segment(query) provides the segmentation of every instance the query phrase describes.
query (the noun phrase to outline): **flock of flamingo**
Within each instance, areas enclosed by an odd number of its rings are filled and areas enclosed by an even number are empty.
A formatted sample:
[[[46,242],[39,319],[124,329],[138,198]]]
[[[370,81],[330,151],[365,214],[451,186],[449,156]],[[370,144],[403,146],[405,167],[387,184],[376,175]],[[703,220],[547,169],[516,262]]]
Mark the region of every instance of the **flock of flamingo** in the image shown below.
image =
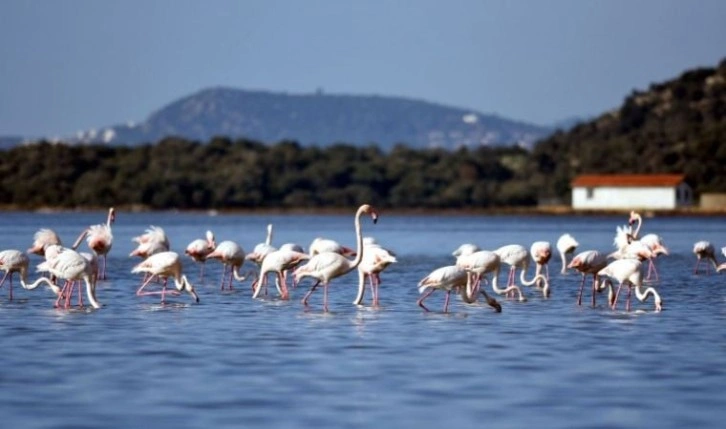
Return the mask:
[[[370,285],[373,306],[379,306],[380,275],[390,265],[397,262],[396,255],[376,242],[372,237],[362,237],[361,217],[368,214],[375,224],[379,215],[371,205],[365,204],[359,207],[354,218],[356,249],[346,247],[333,240],[318,237],[311,243],[307,252],[298,244],[286,243],[276,248],[271,243],[273,226],[268,224],[266,241],[255,246],[247,255],[238,243],[228,240],[217,243],[212,232],[207,230],[205,239],[194,240],[186,247],[185,254],[200,265],[200,280],[203,276],[206,260],[217,260],[223,264],[221,289],[233,289],[233,280],[241,282],[254,275],[252,286],[253,299],[267,292],[269,274],[274,274],[276,288],[281,300],[289,299],[288,280],[292,272],[292,286],[296,287],[306,277],[315,281],[301,301],[306,307],[312,294],[323,285],[323,310],[328,312],[328,285],[333,280],[357,269],[359,280],[354,305],[362,305],[366,289],[366,279]],[[70,308],[74,289],[77,284],[78,305],[83,307],[82,282],[85,286],[87,299],[93,308],[102,308],[96,296],[96,281],[106,278],[106,257],[113,244],[112,225],[115,219],[115,209],[110,207],[106,223],[85,228],[71,247],[63,247],[57,233],[49,229],[40,229],[35,233],[33,245],[25,252],[13,249],[0,251],[0,270],[5,271],[0,287],[9,279],[9,300],[13,299],[13,274],[18,272],[22,288],[32,290],[45,283],[56,296],[55,307]],[[520,270],[520,285],[535,287],[546,299],[550,294],[548,263],[552,255],[551,243],[537,240],[528,250],[520,244],[507,245],[492,251],[484,250],[471,243],[463,244],[453,252],[455,263],[434,270],[420,281],[418,305],[429,312],[424,302],[436,289],[446,291],[443,312],[447,313],[451,292],[459,293],[465,303],[475,303],[480,296],[498,313],[502,308],[498,301],[488,294],[482,284],[490,284],[493,293],[526,302],[525,295],[516,283],[516,269]],[[632,291],[641,303],[652,295],[656,311],[661,311],[663,301],[654,286],[645,287],[643,283],[659,277],[654,262],[657,256],[669,253],[661,237],[655,234],[639,235],[643,220],[638,213],[631,211],[627,226],[617,227],[614,243],[616,250],[607,255],[595,250],[589,250],[573,255],[579,243],[569,234],[563,234],[555,244],[562,261],[561,273],[571,268],[582,274],[576,304],[581,305],[584,286],[587,276],[592,276],[592,306],[596,306],[596,294],[608,290],[608,307],[615,309],[622,287],[627,287],[626,311],[630,311]],[[141,257],[142,261],[133,267],[131,272],[145,275],[136,295],[160,295],[163,304],[166,296],[186,292],[199,302],[195,288],[182,271],[182,255],[170,250],[170,243],[162,227],[152,226],[142,234],[132,239],[138,244],[129,257]],[[710,262],[718,272],[726,269],[726,262],[718,266],[713,245],[705,240],[695,243],[693,251],[698,258],[693,272],[697,274],[702,261]],[[44,261],[37,265],[37,272],[48,273],[29,284],[28,277],[30,261],[28,253],[44,257]],[[500,266],[510,266],[506,286],[500,287],[498,281]],[[258,266],[258,271],[240,272],[246,260]],[[525,277],[531,258],[537,267],[531,280]],[[85,239],[91,252],[75,251]],[[161,290],[147,290],[153,282],[161,285]],[[169,277],[174,281],[174,289],[166,290]],[[645,279],[643,264],[647,261],[648,266]],[[726,255],[726,246],[721,251]]]

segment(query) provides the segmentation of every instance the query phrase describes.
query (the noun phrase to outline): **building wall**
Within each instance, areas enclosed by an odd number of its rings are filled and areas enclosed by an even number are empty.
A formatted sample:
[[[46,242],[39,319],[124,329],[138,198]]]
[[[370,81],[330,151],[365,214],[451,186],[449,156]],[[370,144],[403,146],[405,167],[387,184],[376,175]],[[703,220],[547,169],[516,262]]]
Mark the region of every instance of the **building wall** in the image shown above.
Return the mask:
[[[608,187],[604,186],[591,188],[581,187],[572,188],[572,205],[574,209],[672,209],[680,205],[687,205],[688,201],[677,204],[676,188],[670,187],[651,187],[647,188],[637,187]]]

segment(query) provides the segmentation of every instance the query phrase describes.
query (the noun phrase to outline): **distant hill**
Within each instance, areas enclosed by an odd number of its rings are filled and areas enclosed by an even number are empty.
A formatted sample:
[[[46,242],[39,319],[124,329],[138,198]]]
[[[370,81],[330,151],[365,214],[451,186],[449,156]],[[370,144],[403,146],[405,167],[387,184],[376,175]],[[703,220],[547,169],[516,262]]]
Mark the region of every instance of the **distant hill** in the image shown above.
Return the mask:
[[[360,145],[375,144],[387,149],[400,142],[413,148],[440,147],[449,149],[464,146],[485,146],[516,145],[530,148],[534,142],[550,134],[553,129],[470,110],[399,97],[314,94],[295,95],[291,94],[226,88],[213,88],[203,90],[175,101],[155,112],[141,123],[111,126],[83,132],[69,140],[81,143],[99,142],[117,145],[135,145],[148,142],[156,142],[169,135],[206,142],[214,136],[243,137],[268,143],[274,143],[284,140],[294,140],[304,145],[314,144],[324,146],[340,142]]]
[[[569,182],[575,175],[583,173],[685,173],[687,182],[695,188],[697,194],[710,191],[726,192],[726,113],[726,58],[717,67],[699,68],[685,72],[675,79],[660,83],[654,83],[646,90],[635,90],[626,97],[621,107],[579,124],[567,132],[559,131],[536,145],[533,151],[533,160],[540,174],[535,180],[543,184],[542,190],[552,196],[565,195],[569,190]]]

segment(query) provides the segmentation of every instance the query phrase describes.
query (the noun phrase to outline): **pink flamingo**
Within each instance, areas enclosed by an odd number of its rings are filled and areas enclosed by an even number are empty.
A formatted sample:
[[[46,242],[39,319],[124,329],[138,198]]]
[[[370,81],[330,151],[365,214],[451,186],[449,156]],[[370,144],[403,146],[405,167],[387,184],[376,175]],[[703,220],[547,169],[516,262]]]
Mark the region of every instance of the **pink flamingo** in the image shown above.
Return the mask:
[[[597,273],[608,265],[607,256],[595,250],[589,250],[580,253],[573,258],[567,268],[572,268],[582,273],[582,280],[579,289],[577,305],[581,305],[585,279],[588,274],[593,275],[593,281],[592,306],[595,307],[596,303],[596,299],[595,295],[598,287],[597,277]]]
[[[536,265],[536,269],[535,274],[541,274],[544,270],[544,275],[549,281],[549,276],[548,263],[551,258],[552,254],[551,247],[550,243],[546,241],[536,241],[531,245],[530,249],[530,253]]]
[[[667,255],[670,253],[664,244],[662,237],[656,234],[652,233],[647,234],[639,238],[639,233],[642,226],[642,217],[638,212],[631,211],[628,223],[628,229],[618,228],[618,234],[615,241],[618,246],[630,243],[632,241],[638,240],[650,248],[653,253],[653,257],[648,259],[648,272],[645,280],[650,280],[654,275],[656,282],[658,279],[658,273],[654,261],[657,256],[662,254]],[[637,223],[635,231],[632,231],[633,225]],[[626,238],[629,233],[631,238]],[[622,236],[625,235],[625,240]]]
[[[452,253],[453,256],[458,259],[459,257],[464,255],[468,255],[481,250],[476,244],[466,243],[461,245],[455,250]]]
[[[259,243],[254,247],[253,251],[245,256],[245,260],[248,260],[261,267],[262,262],[266,255],[277,250],[274,246],[271,245],[273,227],[272,224],[267,224],[267,234],[266,239],[264,243]]]
[[[716,260],[714,246],[710,242],[702,240],[695,243],[693,250],[694,254],[697,256],[697,260],[696,264],[694,268],[694,274],[698,274],[698,269],[703,258],[711,262],[715,269],[718,270],[718,265]],[[706,263],[706,274],[709,274],[709,267]]]
[[[294,273],[294,277],[297,282],[306,277],[314,278],[316,281],[304,297],[302,301],[303,305],[307,306],[308,299],[318,286],[322,283],[324,290],[323,307],[326,312],[328,311],[328,286],[331,280],[348,273],[356,268],[361,262],[363,257],[362,234],[360,222],[360,217],[364,214],[369,214],[375,224],[378,218],[378,214],[376,210],[368,204],[363,204],[358,209],[355,215],[354,224],[356,235],[356,242],[357,246],[355,259],[351,261],[339,253],[331,252],[324,252],[315,254],[306,264],[297,268]]]
[[[462,291],[462,298],[468,293],[467,291],[473,290],[470,274],[464,269],[455,265],[441,267],[435,270],[420,281],[418,285],[418,291],[422,294],[416,303],[427,312],[430,310],[424,305],[424,300],[432,294],[436,290],[445,290],[446,294],[443,312],[447,314],[451,291],[458,289]],[[497,312],[501,312],[501,306],[497,301],[490,297],[482,290],[488,304]],[[465,302],[470,302],[468,296]]]
[[[132,269],[131,273],[148,273],[148,278],[137,291],[138,296],[157,294],[161,294],[161,302],[164,302],[166,291],[166,283],[165,281],[161,292],[143,292],[143,290],[149,283],[154,276],[167,277],[172,277],[174,281],[177,292],[186,291],[194,298],[195,302],[200,302],[199,298],[193,286],[182,272],[182,266],[181,259],[178,253],[170,251],[153,254],[147,258]]]
[[[132,238],[132,240],[138,244],[137,248],[129,254],[130,257],[137,256],[144,258],[159,252],[169,251],[170,247],[170,242],[163,228],[151,225],[142,235]]]
[[[318,237],[313,240],[310,245],[309,250],[310,256],[314,256],[320,253],[328,252],[332,252],[340,254],[344,256],[351,257],[356,257],[356,251],[347,247],[342,245],[336,241],[329,239],[322,238]]]
[[[267,274],[273,271],[276,275],[276,287],[282,299],[288,299],[289,296],[287,286],[287,271],[304,261],[310,258],[308,254],[292,250],[282,249],[271,252],[264,257],[261,264],[260,273],[258,277],[253,283],[253,298],[257,298],[263,287],[267,288]]]
[[[42,283],[47,283],[56,295],[60,293],[60,289],[48,279],[42,277],[31,284],[27,284],[27,273],[29,265],[29,260],[28,256],[19,250],[9,249],[0,251],[0,270],[6,271],[0,283],[1,288],[9,276],[9,300],[13,301],[13,275],[17,272],[20,277],[21,286],[27,290],[32,290]]]
[[[221,290],[225,289],[227,267],[230,266],[229,283],[229,290],[233,290],[232,280],[233,276],[237,281],[244,281],[247,277],[247,275],[241,275],[239,271],[245,260],[245,253],[241,246],[233,241],[227,240],[219,243],[213,251],[206,256],[206,259],[218,259],[223,265],[223,270],[221,284]]]
[[[611,305],[612,309],[616,308],[617,301],[621,288],[625,283],[628,287],[628,295],[626,301],[626,311],[630,311],[630,301],[631,289],[635,289],[637,299],[642,302],[651,294],[654,296],[655,310],[658,312],[662,310],[662,300],[660,296],[654,288],[650,287],[641,292],[642,282],[642,262],[636,259],[620,259],[612,262],[598,272],[597,277],[599,280],[603,277],[602,281],[612,283],[612,279],[618,280],[619,284]]]
[[[62,248],[56,256],[38,265],[38,271],[47,271],[58,278],[66,280],[65,284],[58,295],[56,306],[57,308],[62,297],[66,296],[66,307],[68,305],[74,281],[79,280],[85,281],[87,297],[93,308],[97,309],[101,307],[100,303],[96,300],[95,285],[93,278],[92,267],[87,259],[74,250],[67,248]]]
[[[537,285],[538,288],[540,283],[544,285],[541,288],[543,295],[546,299],[550,295],[549,284],[548,280],[541,274],[537,274],[530,280],[526,280],[525,276],[529,263],[529,255],[527,249],[523,246],[516,244],[502,246],[493,252],[498,254],[502,263],[510,265],[510,269],[509,273],[507,286],[514,285],[516,269],[521,268],[520,279],[522,285],[527,286]]]
[[[196,239],[189,243],[185,250],[185,254],[189,256],[193,260],[201,265],[200,274],[200,281],[203,280],[204,269],[207,255],[215,249],[216,245],[214,235],[211,230],[206,230],[206,239]]]
[[[34,235],[34,242],[32,246],[26,251],[29,253],[44,256],[45,248],[50,245],[62,245],[61,241],[56,232],[50,229],[44,228],[37,231]]]
[[[565,233],[559,237],[556,246],[560,255],[562,263],[561,274],[566,274],[566,268],[568,264],[567,260],[567,256],[573,254],[576,249],[579,245],[572,235]]]
[[[361,262],[358,266],[359,280],[358,293],[353,302],[354,305],[361,305],[365,292],[365,280],[367,276],[370,282],[372,297],[372,306],[379,306],[379,296],[378,292],[381,281],[380,278],[380,273],[390,265],[397,262],[395,255],[393,252],[380,246],[373,237],[365,237],[363,241],[364,255]]]
[[[460,255],[457,259],[456,266],[470,273],[473,278],[466,297],[462,294],[462,298],[469,303],[473,301],[478,291],[482,291],[489,302],[488,297],[480,287],[480,284],[483,276],[489,273],[493,273],[492,286],[493,291],[498,294],[507,296],[512,293],[516,293],[520,302],[526,301],[519,287],[513,284],[503,289],[498,287],[498,277],[501,265],[501,260],[498,254],[494,252],[483,250],[472,253]]]
[[[93,225],[82,232],[77,242],[81,240],[85,235],[89,247],[97,257],[102,257],[103,262],[103,266],[98,268],[101,270],[98,277],[103,280],[106,279],[106,269],[107,255],[112,248],[113,238],[111,226],[115,220],[115,210],[112,206],[109,210],[106,223],[104,224]]]

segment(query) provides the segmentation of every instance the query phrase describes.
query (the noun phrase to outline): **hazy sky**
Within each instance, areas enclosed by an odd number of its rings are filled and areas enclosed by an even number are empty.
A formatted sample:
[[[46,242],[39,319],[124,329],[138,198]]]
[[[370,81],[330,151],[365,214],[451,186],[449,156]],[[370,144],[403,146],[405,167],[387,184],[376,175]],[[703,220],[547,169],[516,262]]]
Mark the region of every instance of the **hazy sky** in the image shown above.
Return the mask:
[[[326,93],[371,94],[406,96],[542,124],[574,116],[591,116],[616,107],[634,89],[678,76],[682,71],[698,66],[715,66],[726,54],[726,1],[712,0],[389,0],[198,0],[1,0],[0,5],[0,135],[65,135],[77,130],[141,120],[166,103],[212,85],[308,94],[321,87]]]

